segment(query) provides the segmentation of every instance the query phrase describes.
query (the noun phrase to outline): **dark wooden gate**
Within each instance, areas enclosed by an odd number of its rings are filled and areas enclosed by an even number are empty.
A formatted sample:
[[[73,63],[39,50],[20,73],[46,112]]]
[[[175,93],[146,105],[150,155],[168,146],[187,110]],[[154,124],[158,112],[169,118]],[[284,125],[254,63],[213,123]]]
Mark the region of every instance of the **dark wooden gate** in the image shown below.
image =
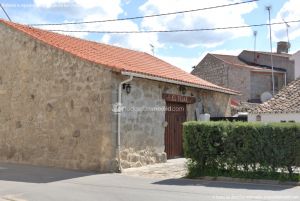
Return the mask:
[[[168,124],[166,128],[165,129],[165,152],[167,153],[167,157],[168,159],[183,156],[183,136],[182,134],[183,130],[182,123],[186,121],[186,104],[181,103],[167,102],[166,121]]]

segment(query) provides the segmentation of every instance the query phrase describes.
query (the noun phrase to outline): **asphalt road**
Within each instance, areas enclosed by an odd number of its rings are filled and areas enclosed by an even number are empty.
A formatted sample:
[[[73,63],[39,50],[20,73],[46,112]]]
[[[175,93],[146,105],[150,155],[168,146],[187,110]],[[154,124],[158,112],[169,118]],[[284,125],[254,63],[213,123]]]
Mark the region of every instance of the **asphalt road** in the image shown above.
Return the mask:
[[[116,174],[98,174],[47,168],[35,167],[19,165],[0,164],[0,201],[98,201],[177,201],[190,200],[205,201],[228,200],[286,200],[290,201],[295,200],[300,201],[300,187],[284,186],[277,186],[250,184],[228,183],[224,182],[206,181],[179,179],[155,179],[138,177]]]

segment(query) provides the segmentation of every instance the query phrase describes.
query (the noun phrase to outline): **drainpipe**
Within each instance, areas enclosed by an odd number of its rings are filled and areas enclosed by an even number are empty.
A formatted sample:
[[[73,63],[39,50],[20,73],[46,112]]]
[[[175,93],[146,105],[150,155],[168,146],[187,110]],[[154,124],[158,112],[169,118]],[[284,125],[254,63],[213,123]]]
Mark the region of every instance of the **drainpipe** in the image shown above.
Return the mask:
[[[119,84],[118,93],[118,111],[117,116],[118,120],[117,124],[117,143],[118,161],[118,169],[121,174],[122,169],[121,162],[120,154],[121,150],[121,135],[120,137],[121,129],[121,121],[122,103],[122,88],[123,84],[127,83],[133,80],[133,75],[130,75],[129,79],[123,81]]]
[[[285,81],[285,87],[287,84],[287,75],[286,71],[284,75],[285,77],[284,76]]]

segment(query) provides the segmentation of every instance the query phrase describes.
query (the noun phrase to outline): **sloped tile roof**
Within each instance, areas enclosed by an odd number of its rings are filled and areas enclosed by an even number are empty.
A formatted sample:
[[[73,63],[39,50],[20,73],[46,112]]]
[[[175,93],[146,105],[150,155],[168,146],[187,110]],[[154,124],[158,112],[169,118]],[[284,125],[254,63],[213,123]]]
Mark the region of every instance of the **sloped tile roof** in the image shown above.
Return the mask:
[[[266,102],[262,104],[261,104],[252,110],[250,110],[250,113],[260,114],[263,113],[300,113],[300,78],[296,79],[298,80],[293,81],[286,87],[279,91],[280,92],[273,97],[273,98]]]
[[[221,92],[229,94],[237,94],[238,92],[215,85],[209,82],[188,73],[172,65],[149,54],[142,52],[127,49],[105,44],[85,40],[47,31],[19,24],[6,21],[7,20],[0,19],[0,24],[3,24],[9,27],[22,32],[40,41],[86,60],[103,65],[118,72],[131,72],[170,80],[183,82],[183,83],[195,85],[199,88],[207,89]]]
[[[285,53],[279,53],[273,52],[272,55],[274,57],[283,57],[288,58],[292,55],[291,54]],[[270,57],[271,53],[269,52],[260,51],[256,51],[254,52],[258,54],[262,54],[269,55]],[[248,50],[243,50],[246,52],[253,52],[255,51]]]
[[[210,54],[217,58],[221,60],[226,63],[239,67],[243,67],[248,68],[253,71],[262,71],[272,73],[272,70],[267,68],[264,68],[258,65],[252,64],[247,63],[242,60],[237,56],[230,55],[216,54]],[[274,72],[281,72],[283,71],[274,70]]]

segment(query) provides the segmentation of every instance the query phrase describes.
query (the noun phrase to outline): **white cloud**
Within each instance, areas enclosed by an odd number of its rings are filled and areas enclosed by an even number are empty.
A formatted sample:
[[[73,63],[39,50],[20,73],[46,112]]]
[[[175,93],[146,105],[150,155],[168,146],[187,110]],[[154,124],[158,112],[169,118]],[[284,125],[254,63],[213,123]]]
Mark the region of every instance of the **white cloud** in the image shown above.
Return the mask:
[[[298,0],[288,0],[279,11],[274,19],[272,19],[272,22],[283,22],[283,18],[285,21],[296,20],[300,19],[300,1]],[[286,25],[284,24],[282,25],[277,25],[272,26],[273,32],[273,36],[275,41],[285,40],[286,42],[287,38]],[[300,23],[290,23],[289,32],[289,36],[290,40],[293,40],[300,36]]]
[[[257,7],[257,3],[249,3],[230,7],[187,13],[176,15],[172,15],[156,18],[145,18],[142,22],[142,29],[154,30],[190,29],[201,28],[210,28],[231,26],[246,25],[243,15],[249,13]],[[244,29],[222,30],[215,31],[195,32],[165,33],[159,34],[159,42],[164,43],[175,43],[186,46],[190,46],[201,45],[207,47],[215,47],[222,44],[227,40],[245,36],[253,35],[250,27]],[[190,0],[188,4],[185,0],[175,0],[170,3],[169,1],[153,0],[149,0],[139,8],[145,15],[171,12],[183,10],[189,10],[197,8],[201,8],[233,3],[236,2],[240,2],[240,0],[212,0],[208,1]]]
[[[236,56],[240,54],[243,50],[241,49],[234,49],[230,50],[226,49],[221,49],[217,50],[207,51],[202,52],[199,56],[193,57],[184,57],[166,56],[157,56],[160,58],[163,60],[164,60],[171,64],[180,68],[185,71],[190,73],[193,69],[192,67],[197,65],[208,53],[215,54],[233,55]]]
[[[199,59],[198,64],[208,53],[215,54],[231,55],[235,56],[239,55],[243,50],[244,49],[231,49],[233,50],[225,49],[216,49],[218,50],[206,51],[202,52],[200,56],[199,55]]]
[[[58,12],[57,9],[60,9],[59,15],[63,14],[67,20],[62,22],[85,21],[92,21],[110,19],[115,19],[124,12],[121,6],[121,0],[66,0],[52,0],[48,1],[40,0],[34,0],[37,7],[41,7],[41,9],[48,9],[52,12]],[[119,30],[128,28],[126,23],[91,23],[87,24],[74,25],[54,26],[44,26],[40,28],[51,30],[61,30],[59,29],[68,30],[114,30],[118,31]],[[84,38],[88,36],[88,33],[81,33],[61,32],[62,34],[66,34],[71,35],[77,37]]]
[[[34,0],[35,5],[38,7],[44,7],[49,8],[55,5],[56,5],[56,6],[60,4],[68,3],[71,1],[69,0],[46,0],[48,1],[42,0]]]
[[[159,58],[175,66],[180,68],[185,71],[189,73],[192,71],[192,67],[198,64],[200,60],[199,57],[184,57],[166,56],[159,56],[158,54],[158,58]]]

